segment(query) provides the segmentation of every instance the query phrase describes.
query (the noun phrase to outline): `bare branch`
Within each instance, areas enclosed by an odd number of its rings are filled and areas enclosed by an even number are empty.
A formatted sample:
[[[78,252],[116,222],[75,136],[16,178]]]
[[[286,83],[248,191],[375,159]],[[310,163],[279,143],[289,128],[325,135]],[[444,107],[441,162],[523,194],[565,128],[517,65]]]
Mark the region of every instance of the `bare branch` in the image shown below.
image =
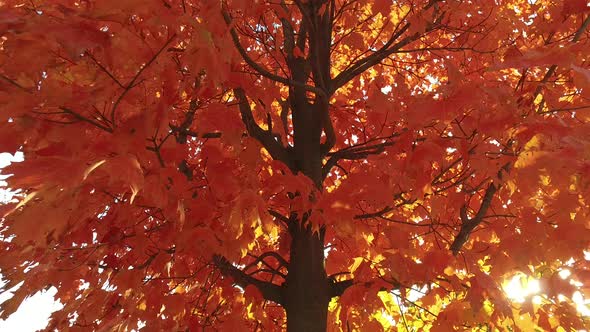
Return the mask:
[[[24,91],[24,92],[31,93],[31,91],[18,83],[14,80],[2,74],[0,74],[0,78],[4,80],[14,86]]]
[[[222,10],[222,14],[227,25],[230,26],[230,34],[234,44],[236,48],[246,63],[259,74],[266,78],[271,80],[277,82],[290,86],[300,87],[305,90],[313,92],[319,95],[325,96],[326,95],[324,91],[316,87],[307,85],[303,82],[300,82],[274,74],[264,68],[259,64],[254,61],[247,53],[243,46],[241,45],[238,34],[232,26],[232,19],[226,9]]]
[[[587,16],[586,18],[579,29],[576,32],[572,40],[572,42],[577,42],[581,38],[583,34],[590,24],[590,16]]]
[[[95,64],[120,87],[124,89],[126,88],[113,74],[96,59],[90,52],[86,51],[85,54],[92,59]]]
[[[179,132],[179,135],[184,135],[192,137],[207,139],[212,138],[220,138],[223,134],[220,132],[198,133],[194,131],[192,131],[188,129],[183,130],[181,127],[173,125],[169,125],[170,129],[175,132]]]
[[[113,132],[113,129],[107,126],[93,120],[71,110],[71,109],[64,107],[60,107],[61,110],[66,114],[71,115],[78,120],[89,123],[98,128],[108,132],[111,133]]]
[[[557,65],[552,65],[548,70],[538,85],[533,94],[533,101],[541,92],[543,87],[548,81],[555,72],[557,68]],[[572,40],[573,43],[577,42],[581,38],[583,34],[590,24],[590,14],[584,21],[581,26],[576,32]],[[538,109],[538,113],[549,113],[552,111],[546,112],[542,112],[543,107],[545,103],[544,98],[539,105]],[[553,35],[551,34],[548,39],[546,45]]]
[[[287,276],[287,275],[273,268],[261,268],[248,273],[247,274],[247,275],[252,276],[259,273],[267,273],[272,275],[273,277],[277,275],[286,280]]]
[[[289,267],[289,263],[279,254],[275,252],[265,252],[259,256],[249,255],[255,258],[255,260],[244,268],[244,272],[251,268],[255,266],[259,263],[265,263],[264,261],[267,257],[271,257],[276,259],[279,263],[279,267],[283,267],[287,268]]]
[[[402,200],[393,206],[386,206],[380,210],[375,212],[369,213],[365,213],[358,215],[354,216],[354,220],[367,219],[379,218],[381,219],[390,220],[384,215],[404,205],[411,204],[415,203],[416,199],[409,199],[403,198],[403,193],[399,193],[394,196],[394,200]]]
[[[370,213],[366,213],[354,216],[354,219],[363,219],[380,218],[384,216],[385,214],[390,212],[394,210],[396,208],[389,206],[385,206],[385,207],[378,211]]]
[[[270,209],[268,211],[270,215],[274,217],[278,220],[282,222],[286,225],[288,225],[291,221],[290,219],[284,216],[278,212]]]
[[[469,218],[467,214],[467,205],[463,205],[460,210],[461,227],[459,232],[455,237],[450,247],[451,250],[455,256],[468,240],[471,233],[486,217],[487,212],[491,206],[492,201],[495,193],[499,190],[500,186],[499,184],[490,183],[485,192],[479,209],[473,218]],[[502,167],[498,173],[498,178],[501,180],[503,172],[508,172],[510,168],[510,164],[508,163]]]
[[[340,87],[344,85],[351,80],[371,67],[379,63],[388,56],[397,52],[405,46],[421,38],[425,33],[433,30],[438,26],[438,22],[443,16],[439,16],[435,21],[428,25],[424,33],[415,33],[396,42],[405,32],[409,30],[411,24],[407,23],[394,33],[380,49],[362,59],[359,60],[347,69],[339,74],[333,79],[328,92],[329,96],[333,93]],[[423,12],[442,0],[431,0],[422,10]]]
[[[192,99],[189,104],[189,108],[187,113],[185,114],[185,118],[178,128],[177,132],[176,141],[181,144],[185,144],[187,139],[188,133],[187,133],[189,129],[193,122],[196,112],[199,108],[199,103],[197,99]]]
[[[337,165],[338,161],[343,160],[358,160],[365,159],[371,155],[378,155],[385,151],[386,147],[394,145],[396,143],[390,140],[400,135],[399,133],[395,133],[389,136],[372,139],[366,142],[351,146],[346,147],[332,153],[326,153],[330,157],[323,166],[322,175],[325,178],[333,167]],[[371,144],[369,143],[381,141],[381,143]]]
[[[283,144],[274,138],[272,132],[264,130],[256,123],[250,105],[243,89],[239,88],[235,88],[234,93],[238,101],[240,111],[243,123],[245,124],[248,134],[257,140],[263,145],[273,158],[273,159],[281,161],[287,165],[290,169],[294,169],[293,163],[288,153],[286,148],[281,145]]]
[[[354,279],[348,279],[350,280],[337,281],[333,281],[330,285],[330,296],[333,297],[341,296],[344,292],[344,291],[350,287],[354,284]]]
[[[279,304],[284,305],[284,302],[282,296],[281,286],[268,282],[257,279],[247,274],[243,271],[233,265],[224,257],[216,254],[213,258],[213,263],[221,272],[224,276],[232,278],[236,284],[243,288],[245,288],[250,285],[256,286],[266,300],[269,300]]]
[[[116,111],[118,106],[122,100],[130,90],[134,87],[137,80],[146,68],[150,66],[157,58],[162,52],[173,40],[176,36],[176,34],[173,34],[157,52],[153,55],[151,59],[142,66],[140,68],[135,75],[127,84],[125,88],[121,94],[114,103],[111,112],[111,122],[115,127],[115,121]]]

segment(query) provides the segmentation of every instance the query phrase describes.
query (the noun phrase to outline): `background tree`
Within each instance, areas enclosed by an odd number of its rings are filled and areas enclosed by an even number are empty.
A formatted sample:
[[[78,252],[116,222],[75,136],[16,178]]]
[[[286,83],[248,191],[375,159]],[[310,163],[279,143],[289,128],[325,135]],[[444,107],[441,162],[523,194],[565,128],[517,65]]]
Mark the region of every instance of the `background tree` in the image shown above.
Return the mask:
[[[12,299],[2,304],[2,318],[11,314],[25,297],[53,285],[64,308],[53,314],[47,330],[126,331],[144,323],[148,330],[325,331],[512,329],[525,331],[588,328],[571,299],[574,294],[588,295],[589,262],[583,251],[589,249],[590,133],[589,8],[585,1],[447,0],[295,0],[23,1],[5,0],[0,6],[0,151],[23,151],[25,161],[6,168],[10,188],[21,189],[18,201],[2,206],[0,269],[10,288],[22,282]],[[517,272],[541,280],[544,295],[518,303],[508,301],[499,284]],[[568,268],[570,280],[563,280],[557,273]]]

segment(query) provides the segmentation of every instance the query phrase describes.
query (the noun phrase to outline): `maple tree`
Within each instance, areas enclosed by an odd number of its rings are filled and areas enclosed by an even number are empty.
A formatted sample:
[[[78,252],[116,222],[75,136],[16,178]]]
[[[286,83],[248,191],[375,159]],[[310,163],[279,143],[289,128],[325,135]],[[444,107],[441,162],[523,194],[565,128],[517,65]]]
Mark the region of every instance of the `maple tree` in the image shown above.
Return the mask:
[[[14,312],[25,297],[53,286],[64,308],[52,314],[47,330],[124,331],[144,326],[148,330],[324,331],[431,330],[568,330],[588,328],[588,318],[581,317],[572,300],[573,293],[589,296],[590,265],[583,252],[590,250],[590,74],[589,9],[586,0],[469,0],[294,0],[6,1],[0,2],[0,152],[24,152],[24,161],[5,168],[10,188],[19,190],[18,200],[2,206],[0,270],[8,288],[23,283],[2,306],[2,319]],[[519,304],[508,299],[500,284],[517,273],[540,280],[543,294]],[[566,268],[569,280],[558,276]]]

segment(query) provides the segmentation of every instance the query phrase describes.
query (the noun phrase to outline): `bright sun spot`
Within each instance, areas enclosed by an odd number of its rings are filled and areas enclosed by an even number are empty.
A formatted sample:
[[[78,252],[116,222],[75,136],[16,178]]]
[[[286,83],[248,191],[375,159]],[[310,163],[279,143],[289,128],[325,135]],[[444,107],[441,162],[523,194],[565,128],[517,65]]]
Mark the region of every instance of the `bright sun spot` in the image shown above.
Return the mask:
[[[541,290],[539,281],[533,278],[528,277],[524,275],[516,275],[506,283],[503,287],[507,295],[512,301],[521,303],[524,302],[526,297],[531,296],[538,294]]]
[[[503,288],[508,298],[513,301],[519,303],[523,303],[529,296],[533,303],[538,304],[542,303],[542,291],[539,280],[533,278],[519,273],[504,283]],[[579,291],[575,291],[572,295],[571,299],[580,315],[586,317],[590,317],[590,299],[584,298],[583,294]],[[571,274],[570,270],[564,269],[559,272],[559,276],[564,280],[569,278]],[[559,296],[560,300],[565,300],[564,296],[560,294]],[[575,284],[575,281],[570,280],[571,284]]]

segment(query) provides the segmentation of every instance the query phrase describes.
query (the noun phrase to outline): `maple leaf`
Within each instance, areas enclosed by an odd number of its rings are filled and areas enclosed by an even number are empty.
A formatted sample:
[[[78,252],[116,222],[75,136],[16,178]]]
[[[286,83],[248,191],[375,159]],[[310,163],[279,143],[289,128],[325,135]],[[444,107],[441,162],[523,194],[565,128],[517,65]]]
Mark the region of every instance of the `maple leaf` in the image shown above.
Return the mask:
[[[15,197],[0,208],[0,272],[10,288],[22,284],[12,299],[0,304],[2,319],[14,312],[25,298],[53,284],[64,307],[52,315],[46,330],[132,331],[144,323],[152,330],[387,331],[522,330],[584,329],[576,303],[590,295],[587,252],[590,247],[589,198],[590,122],[588,47],[589,10],[586,1],[537,1],[533,3],[477,0],[467,7],[460,1],[421,0],[327,1],[168,0],[164,1],[28,2],[8,0],[0,3],[0,152],[23,152],[24,161],[2,168],[2,178]],[[520,304],[498,286],[517,274],[540,280],[541,291]]]

